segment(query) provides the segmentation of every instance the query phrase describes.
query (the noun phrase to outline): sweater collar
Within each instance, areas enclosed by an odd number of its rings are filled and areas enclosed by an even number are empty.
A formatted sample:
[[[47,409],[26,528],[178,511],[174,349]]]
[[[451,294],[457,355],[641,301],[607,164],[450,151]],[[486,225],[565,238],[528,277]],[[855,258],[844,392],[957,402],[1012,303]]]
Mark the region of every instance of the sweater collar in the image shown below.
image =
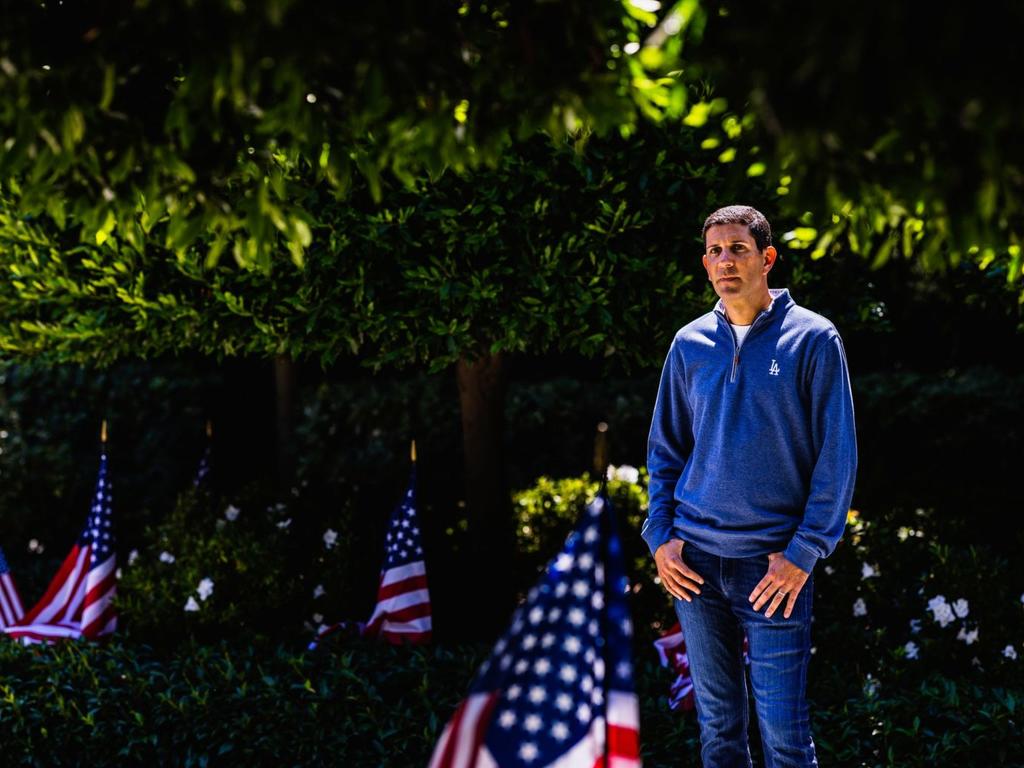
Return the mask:
[[[769,292],[772,298],[768,306],[759,313],[755,320],[762,315],[772,316],[774,314],[783,312],[795,303],[790,294],[788,288],[781,288],[775,289],[769,288]],[[720,297],[713,310],[728,322],[723,300]]]

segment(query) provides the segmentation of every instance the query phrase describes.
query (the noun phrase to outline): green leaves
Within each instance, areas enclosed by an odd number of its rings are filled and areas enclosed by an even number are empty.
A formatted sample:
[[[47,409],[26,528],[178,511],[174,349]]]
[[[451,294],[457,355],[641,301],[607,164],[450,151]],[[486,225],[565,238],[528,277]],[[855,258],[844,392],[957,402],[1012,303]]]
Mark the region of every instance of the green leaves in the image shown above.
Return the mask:
[[[411,190],[424,179],[438,180],[447,167],[458,171],[495,166],[512,141],[548,129],[556,141],[581,129],[605,135],[627,125],[632,132],[640,116],[659,121],[681,115],[690,79],[679,74],[682,37],[694,35],[703,11],[691,0],[660,14],[626,3],[595,6],[581,0],[468,6],[412,4],[399,10],[373,3],[337,7],[328,13],[311,1],[256,0],[242,15],[232,0],[203,3],[141,4],[115,16],[101,9],[84,10],[81,18],[60,4],[26,6],[6,19],[0,34],[0,175],[8,202],[22,215],[46,210],[57,229],[102,246],[119,237],[140,253],[156,243],[179,254],[205,239],[221,238],[206,254],[210,267],[229,249],[239,267],[266,272],[283,262],[302,267],[312,240],[312,212],[323,195],[347,200],[356,173],[377,205],[395,183]],[[640,55],[623,55],[626,40],[647,31]],[[273,202],[261,197],[265,182],[272,188]],[[171,232],[152,234],[162,222]],[[232,232],[230,250],[222,237]]]

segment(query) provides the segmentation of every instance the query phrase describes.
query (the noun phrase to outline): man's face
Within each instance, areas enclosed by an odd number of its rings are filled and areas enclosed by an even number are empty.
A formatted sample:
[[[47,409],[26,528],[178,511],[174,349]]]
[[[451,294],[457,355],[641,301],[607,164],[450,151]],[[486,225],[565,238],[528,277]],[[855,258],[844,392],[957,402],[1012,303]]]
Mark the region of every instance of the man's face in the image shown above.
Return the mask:
[[[761,298],[767,287],[766,276],[774,262],[775,248],[769,245],[764,251],[759,251],[747,224],[732,223],[709,227],[705,236],[706,249],[702,261],[717,295],[726,300],[739,297]]]

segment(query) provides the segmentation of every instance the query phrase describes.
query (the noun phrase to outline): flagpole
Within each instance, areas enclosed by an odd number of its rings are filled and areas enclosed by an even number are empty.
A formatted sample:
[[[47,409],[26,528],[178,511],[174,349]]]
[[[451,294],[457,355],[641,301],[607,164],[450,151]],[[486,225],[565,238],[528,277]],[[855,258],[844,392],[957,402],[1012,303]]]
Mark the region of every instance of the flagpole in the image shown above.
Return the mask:
[[[411,442],[411,446],[410,453],[412,463],[415,464],[417,460],[416,447],[416,442],[414,438]]]
[[[608,538],[610,534],[609,518],[610,510],[603,508],[607,503],[606,488],[608,461],[608,424],[602,421],[597,424],[594,447],[594,469],[600,479],[598,496],[602,501],[602,512],[599,524],[602,560],[606,567],[608,559]],[[607,612],[609,600],[609,592],[607,584],[608,574],[605,566],[601,587],[604,593],[601,610],[604,670],[602,681],[604,716],[604,736],[602,768],[610,768],[610,763],[609,684],[610,666],[608,662],[607,643],[608,629]]]
[[[597,424],[594,448],[594,457],[593,462],[594,470],[600,480],[599,495],[605,493],[606,489],[606,485],[607,469],[609,464],[608,457],[608,441],[607,437],[608,425],[605,421]]]
[[[206,436],[208,440],[212,439],[213,430],[212,421],[209,417],[206,421],[205,432],[206,430]]]
[[[101,444],[105,447],[107,440],[107,420],[103,418],[101,425]]]

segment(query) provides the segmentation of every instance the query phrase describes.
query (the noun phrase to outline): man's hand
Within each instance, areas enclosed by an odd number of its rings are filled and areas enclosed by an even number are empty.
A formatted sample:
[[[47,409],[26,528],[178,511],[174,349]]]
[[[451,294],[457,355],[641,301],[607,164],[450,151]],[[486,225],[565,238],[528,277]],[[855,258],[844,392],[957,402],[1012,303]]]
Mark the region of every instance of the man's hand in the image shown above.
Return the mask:
[[[783,617],[789,618],[800,591],[810,574],[789,561],[784,557],[782,552],[769,553],[769,565],[767,573],[756,586],[747,601],[754,601],[753,610],[758,611],[765,602],[770,600],[769,608],[765,613],[765,617],[771,617],[778,606],[785,600],[786,606]]]
[[[656,551],[654,557],[661,583],[669,593],[679,599],[692,600],[685,590],[689,589],[696,594],[700,594],[700,589],[695,585],[704,583],[703,578],[682,561],[681,553],[685,542],[680,539],[671,539],[660,546]]]

